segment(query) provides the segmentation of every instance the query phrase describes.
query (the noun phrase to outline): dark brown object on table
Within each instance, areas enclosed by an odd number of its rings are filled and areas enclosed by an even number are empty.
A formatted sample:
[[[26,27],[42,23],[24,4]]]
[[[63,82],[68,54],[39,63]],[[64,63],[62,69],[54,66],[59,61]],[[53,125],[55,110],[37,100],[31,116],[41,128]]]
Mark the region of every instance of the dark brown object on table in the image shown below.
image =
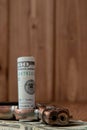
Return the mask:
[[[38,103],[37,105],[36,103],[36,108],[38,111],[39,115],[39,119],[42,119],[42,114],[44,110],[46,107],[46,106],[47,105]]]
[[[56,109],[45,109],[42,114],[42,121],[46,123],[47,124],[52,125],[56,125],[57,123],[57,113]]]
[[[44,104],[36,104],[36,108],[32,109],[19,109],[18,106],[9,106],[11,105],[5,106],[0,106],[0,119],[13,119],[15,117],[16,120],[25,121],[32,121],[36,120],[38,121],[39,119],[43,121],[45,123],[51,125],[59,125],[64,126],[69,124],[69,121],[71,117],[68,109],[59,107],[58,109],[56,106],[51,106],[53,105],[49,106]]]
[[[44,122],[47,124],[52,125],[61,125],[62,126],[70,124],[69,123],[69,121],[71,117],[69,113],[69,110],[65,108],[58,108],[54,106],[48,106],[41,104],[43,105],[37,105],[39,112],[39,118]]]
[[[59,108],[55,109],[57,110],[57,121],[58,125],[62,125],[60,126],[64,125],[68,125],[69,123],[69,121],[71,117],[69,113],[69,110],[65,108]]]

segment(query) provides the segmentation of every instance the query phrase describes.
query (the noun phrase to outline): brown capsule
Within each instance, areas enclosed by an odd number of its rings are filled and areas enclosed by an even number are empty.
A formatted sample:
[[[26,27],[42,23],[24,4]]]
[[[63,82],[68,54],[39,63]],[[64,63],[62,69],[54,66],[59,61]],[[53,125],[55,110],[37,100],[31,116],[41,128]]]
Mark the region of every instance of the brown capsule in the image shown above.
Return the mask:
[[[56,109],[51,108],[53,109],[50,108],[49,110],[48,108],[44,110],[42,114],[42,121],[46,123],[47,124],[52,125],[56,125],[57,123],[57,113]]]
[[[13,115],[14,108],[17,106],[0,106],[0,119],[14,119],[14,113]]]
[[[61,109],[57,108],[56,111],[57,109],[57,124],[62,126],[70,124],[69,123],[69,118],[70,120],[69,111],[68,109],[60,108]]]
[[[46,107],[46,106],[47,105],[43,104],[38,103],[37,105],[36,103],[36,108],[38,109],[39,113],[39,119],[42,119],[42,114]]]
[[[42,103],[37,103],[36,105],[36,109],[37,108],[43,107],[46,108],[46,105]]]
[[[42,114],[42,121],[46,123],[46,124],[53,125],[62,125],[60,126],[68,125],[69,124],[69,120],[70,118],[68,109],[57,108],[53,107],[51,107],[53,108],[49,107],[45,109],[44,110]]]
[[[45,109],[48,110],[56,109],[56,107],[55,106],[51,106],[39,103],[37,104],[36,105],[36,106],[39,111],[39,119],[42,119],[42,114]]]
[[[58,108],[55,106],[47,106],[44,104],[37,104],[37,106],[39,113],[39,119],[40,119],[47,124],[52,125],[61,125],[62,126],[70,124],[69,123],[69,121],[71,117],[69,113],[69,110],[65,108]]]
[[[0,106],[0,113],[6,113],[11,112],[11,106]]]

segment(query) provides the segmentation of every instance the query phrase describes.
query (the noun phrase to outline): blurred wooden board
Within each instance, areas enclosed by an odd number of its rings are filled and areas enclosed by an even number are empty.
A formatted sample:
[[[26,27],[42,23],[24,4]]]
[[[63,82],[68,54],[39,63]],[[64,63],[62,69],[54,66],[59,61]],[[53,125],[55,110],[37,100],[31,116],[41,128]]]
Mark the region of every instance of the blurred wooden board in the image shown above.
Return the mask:
[[[10,24],[9,27],[9,43],[10,41],[9,51],[10,55],[9,56],[9,96],[8,100],[11,101],[17,101],[18,99],[17,94],[18,96],[17,89],[18,91],[17,84],[17,58],[23,56],[31,56],[31,55],[35,57],[36,65],[36,100],[39,101],[52,101],[53,95],[52,97],[53,92],[52,94],[53,86],[52,88],[53,80],[53,35],[53,0],[44,0],[46,1],[38,0],[39,1],[33,0],[10,0],[9,7],[10,12],[9,17]]]
[[[0,101],[6,101],[8,96],[7,89],[8,91],[8,69],[7,71],[8,67],[8,59],[9,61],[8,57],[9,53],[8,52],[9,50],[8,45],[9,47],[8,34],[8,1],[6,0],[0,0]]]
[[[55,10],[56,14],[56,24],[55,28],[56,32],[56,38],[55,57],[55,100],[58,101],[69,101],[73,102],[80,101],[87,101],[87,25],[86,27],[87,21],[87,1],[85,0],[56,0],[55,6],[56,6]]]
[[[68,102],[56,102],[54,103],[54,102],[50,104],[53,105],[54,105],[58,107],[64,107],[69,109],[70,113],[73,117],[74,120],[80,120],[87,121],[87,102],[81,102],[77,103],[71,102],[72,103]]]

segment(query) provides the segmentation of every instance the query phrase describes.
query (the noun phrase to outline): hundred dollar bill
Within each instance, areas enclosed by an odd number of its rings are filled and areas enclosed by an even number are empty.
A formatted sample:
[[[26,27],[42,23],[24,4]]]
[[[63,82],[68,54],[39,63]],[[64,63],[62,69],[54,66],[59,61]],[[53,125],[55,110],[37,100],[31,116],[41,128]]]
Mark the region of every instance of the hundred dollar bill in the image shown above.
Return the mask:
[[[35,106],[35,61],[34,57],[30,56],[32,57],[19,57],[17,60],[17,67],[18,83],[18,95],[19,109],[23,109],[34,108]]]
[[[71,121],[70,121],[69,125],[63,126],[53,126],[47,125],[41,122],[25,122],[25,123],[28,128],[28,130],[30,130],[31,126],[32,128],[32,130],[87,130],[87,122],[86,122],[79,120],[73,120]]]
[[[61,127],[59,126],[50,126],[45,124],[41,122],[25,122],[11,121],[1,120],[0,123],[0,130],[87,130],[87,122],[79,121],[74,121],[74,120],[70,122],[70,124],[66,126]]]

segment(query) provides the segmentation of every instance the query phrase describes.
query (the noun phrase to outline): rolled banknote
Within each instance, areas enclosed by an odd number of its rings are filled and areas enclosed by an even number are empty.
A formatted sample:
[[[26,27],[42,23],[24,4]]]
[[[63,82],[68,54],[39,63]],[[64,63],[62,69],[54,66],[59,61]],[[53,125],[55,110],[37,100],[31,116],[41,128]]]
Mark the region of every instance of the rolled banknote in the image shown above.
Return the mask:
[[[17,66],[18,82],[18,108],[21,109],[31,109],[32,107],[32,110],[35,106],[35,61],[34,57],[30,56],[32,57],[19,57],[17,60]]]
[[[23,121],[38,121],[39,120],[39,116],[37,115],[39,115],[38,110],[30,108],[31,109],[21,109],[15,108],[14,113],[16,120]]]

